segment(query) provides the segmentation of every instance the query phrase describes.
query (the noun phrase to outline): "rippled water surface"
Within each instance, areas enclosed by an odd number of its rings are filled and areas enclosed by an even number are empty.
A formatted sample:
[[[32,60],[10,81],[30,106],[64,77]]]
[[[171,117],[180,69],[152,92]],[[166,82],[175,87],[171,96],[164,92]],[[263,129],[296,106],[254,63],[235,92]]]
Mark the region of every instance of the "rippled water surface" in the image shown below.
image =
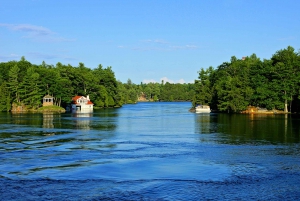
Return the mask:
[[[300,120],[298,116],[285,115],[197,114],[188,112],[191,103],[140,103],[133,105],[125,105],[121,108],[96,110],[91,114],[22,114],[0,113],[0,200],[234,200],[291,200],[300,199]]]

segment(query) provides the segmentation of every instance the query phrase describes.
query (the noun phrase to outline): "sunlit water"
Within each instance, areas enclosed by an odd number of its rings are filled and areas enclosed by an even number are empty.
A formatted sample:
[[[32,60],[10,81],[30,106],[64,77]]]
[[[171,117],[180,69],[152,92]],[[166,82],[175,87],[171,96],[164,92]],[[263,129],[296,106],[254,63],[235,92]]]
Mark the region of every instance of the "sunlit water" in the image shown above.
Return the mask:
[[[192,103],[140,103],[133,105],[125,105],[121,108],[96,110],[91,114],[22,114],[0,113],[0,200],[234,200],[291,200],[300,199],[300,117],[288,115],[198,114],[188,112]]]

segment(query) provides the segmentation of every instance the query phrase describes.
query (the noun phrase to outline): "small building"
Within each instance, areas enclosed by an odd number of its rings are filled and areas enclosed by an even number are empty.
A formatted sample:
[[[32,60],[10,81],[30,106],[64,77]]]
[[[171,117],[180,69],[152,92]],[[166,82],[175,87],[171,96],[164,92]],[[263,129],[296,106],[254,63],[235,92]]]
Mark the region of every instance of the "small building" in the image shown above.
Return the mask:
[[[53,104],[53,99],[55,98],[51,97],[53,96],[47,95],[43,97],[43,106],[52,106]]]
[[[94,104],[90,101],[89,96],[89,94],[87,97],[81,96],[76,96],[72,98],[71,106],[72,112],[81,111],[89,112],[93,111],[93,106]]]

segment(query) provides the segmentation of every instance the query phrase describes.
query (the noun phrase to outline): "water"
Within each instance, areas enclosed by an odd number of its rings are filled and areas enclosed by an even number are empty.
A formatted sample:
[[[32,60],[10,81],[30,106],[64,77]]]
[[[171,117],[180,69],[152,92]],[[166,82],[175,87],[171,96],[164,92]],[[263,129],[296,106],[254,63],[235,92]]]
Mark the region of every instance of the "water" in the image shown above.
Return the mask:
[[[91,114],[20,114],[0,113],[0,200],[283,200],[291,200],[300,199],[300,133],[300,117],[293,115],[198,114],[187,112],[192,103],[139,103],[135,105],[125,105],[121,108],[96,110]]]

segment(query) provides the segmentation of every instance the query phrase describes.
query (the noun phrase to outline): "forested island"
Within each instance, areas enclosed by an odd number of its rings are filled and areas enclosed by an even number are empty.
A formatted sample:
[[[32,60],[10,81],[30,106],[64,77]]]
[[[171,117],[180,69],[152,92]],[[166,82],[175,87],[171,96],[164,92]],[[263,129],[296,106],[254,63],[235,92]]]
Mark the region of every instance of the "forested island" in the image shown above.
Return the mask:
[[[199,79],[195,81],[195,96],[193,101],[193,105],[200,104],[207,104],[214,110],[224,112],[239,112],[243,111],[249,106],[253,106],[270,110],[282,110],[285,112],[299,112],[300,84],[300,53],[295,51],[293,47],[289,46],[285,49],[278,50],[270,59],[261,60],[254,54],[238,59],[234,55],[229,62],[224,62],[215,69],[211,67],[199,70]]]
[[[88,95],[93,102],[95,108],[121,107],[123,104],[136,103],[141,96],[144,101],[191,101],[194,95],[194,84],[177,84],[165,83],[133,84],[129,78],[126,84],[117,80],[111,66],[104,68],[101,64],[96,68],[92,69],[87,67],[82,63],[77,66],[65,65],[59,62],[55,66],[47,64],[43,62],[39,65],[32,64],[23,57],[18,61],[0,62],[0,111],[14,111],[14,108],[22,106],[23,111],[45,111],[42,108],[42,100],[45,95],[49,95],[53,97],[54,106],[61,108],[66,108],[74,96],[79,95]]]
[[[52,95],[54,102],[54,106],[61,108],[66,108],[71,101],[72,97],[78,95],[89,96],[93,102],[95,108],[99,108],[120,107],[124,104],[128,104],[135,103],[139,101],[191,101],[193,106],[200,104],[209,105],[214,111],[225,112],[242,112],[250,106],[272,110],[281,110],[285,112],[299,112],[300,84],[300,53],[295,51],[293,47],[289,46],[287,48],[278,51],[269,59],[260,59],[254,54],[238,59],[232,55],[230,62],[224,62],[216,68],[211,67],[200,69],[197,80],[193,83],[179,84],[173,84],[168,82],[154,83],[145,83],[135,84],[129,79],[125,84],[117,80],[111,66],[104,68],[100,63],[97,68],[92,69],[87,67],[82,62],[77,66],[65,65],[59,62],[55,66],[47,64],[43,61],[41,65],[32,64],[23,57],[18,61],[0,62],[0,111],[11,111],[16,107],[21,106],[26,111],[43,111],[42,104],[43,97],[47,95]]]

